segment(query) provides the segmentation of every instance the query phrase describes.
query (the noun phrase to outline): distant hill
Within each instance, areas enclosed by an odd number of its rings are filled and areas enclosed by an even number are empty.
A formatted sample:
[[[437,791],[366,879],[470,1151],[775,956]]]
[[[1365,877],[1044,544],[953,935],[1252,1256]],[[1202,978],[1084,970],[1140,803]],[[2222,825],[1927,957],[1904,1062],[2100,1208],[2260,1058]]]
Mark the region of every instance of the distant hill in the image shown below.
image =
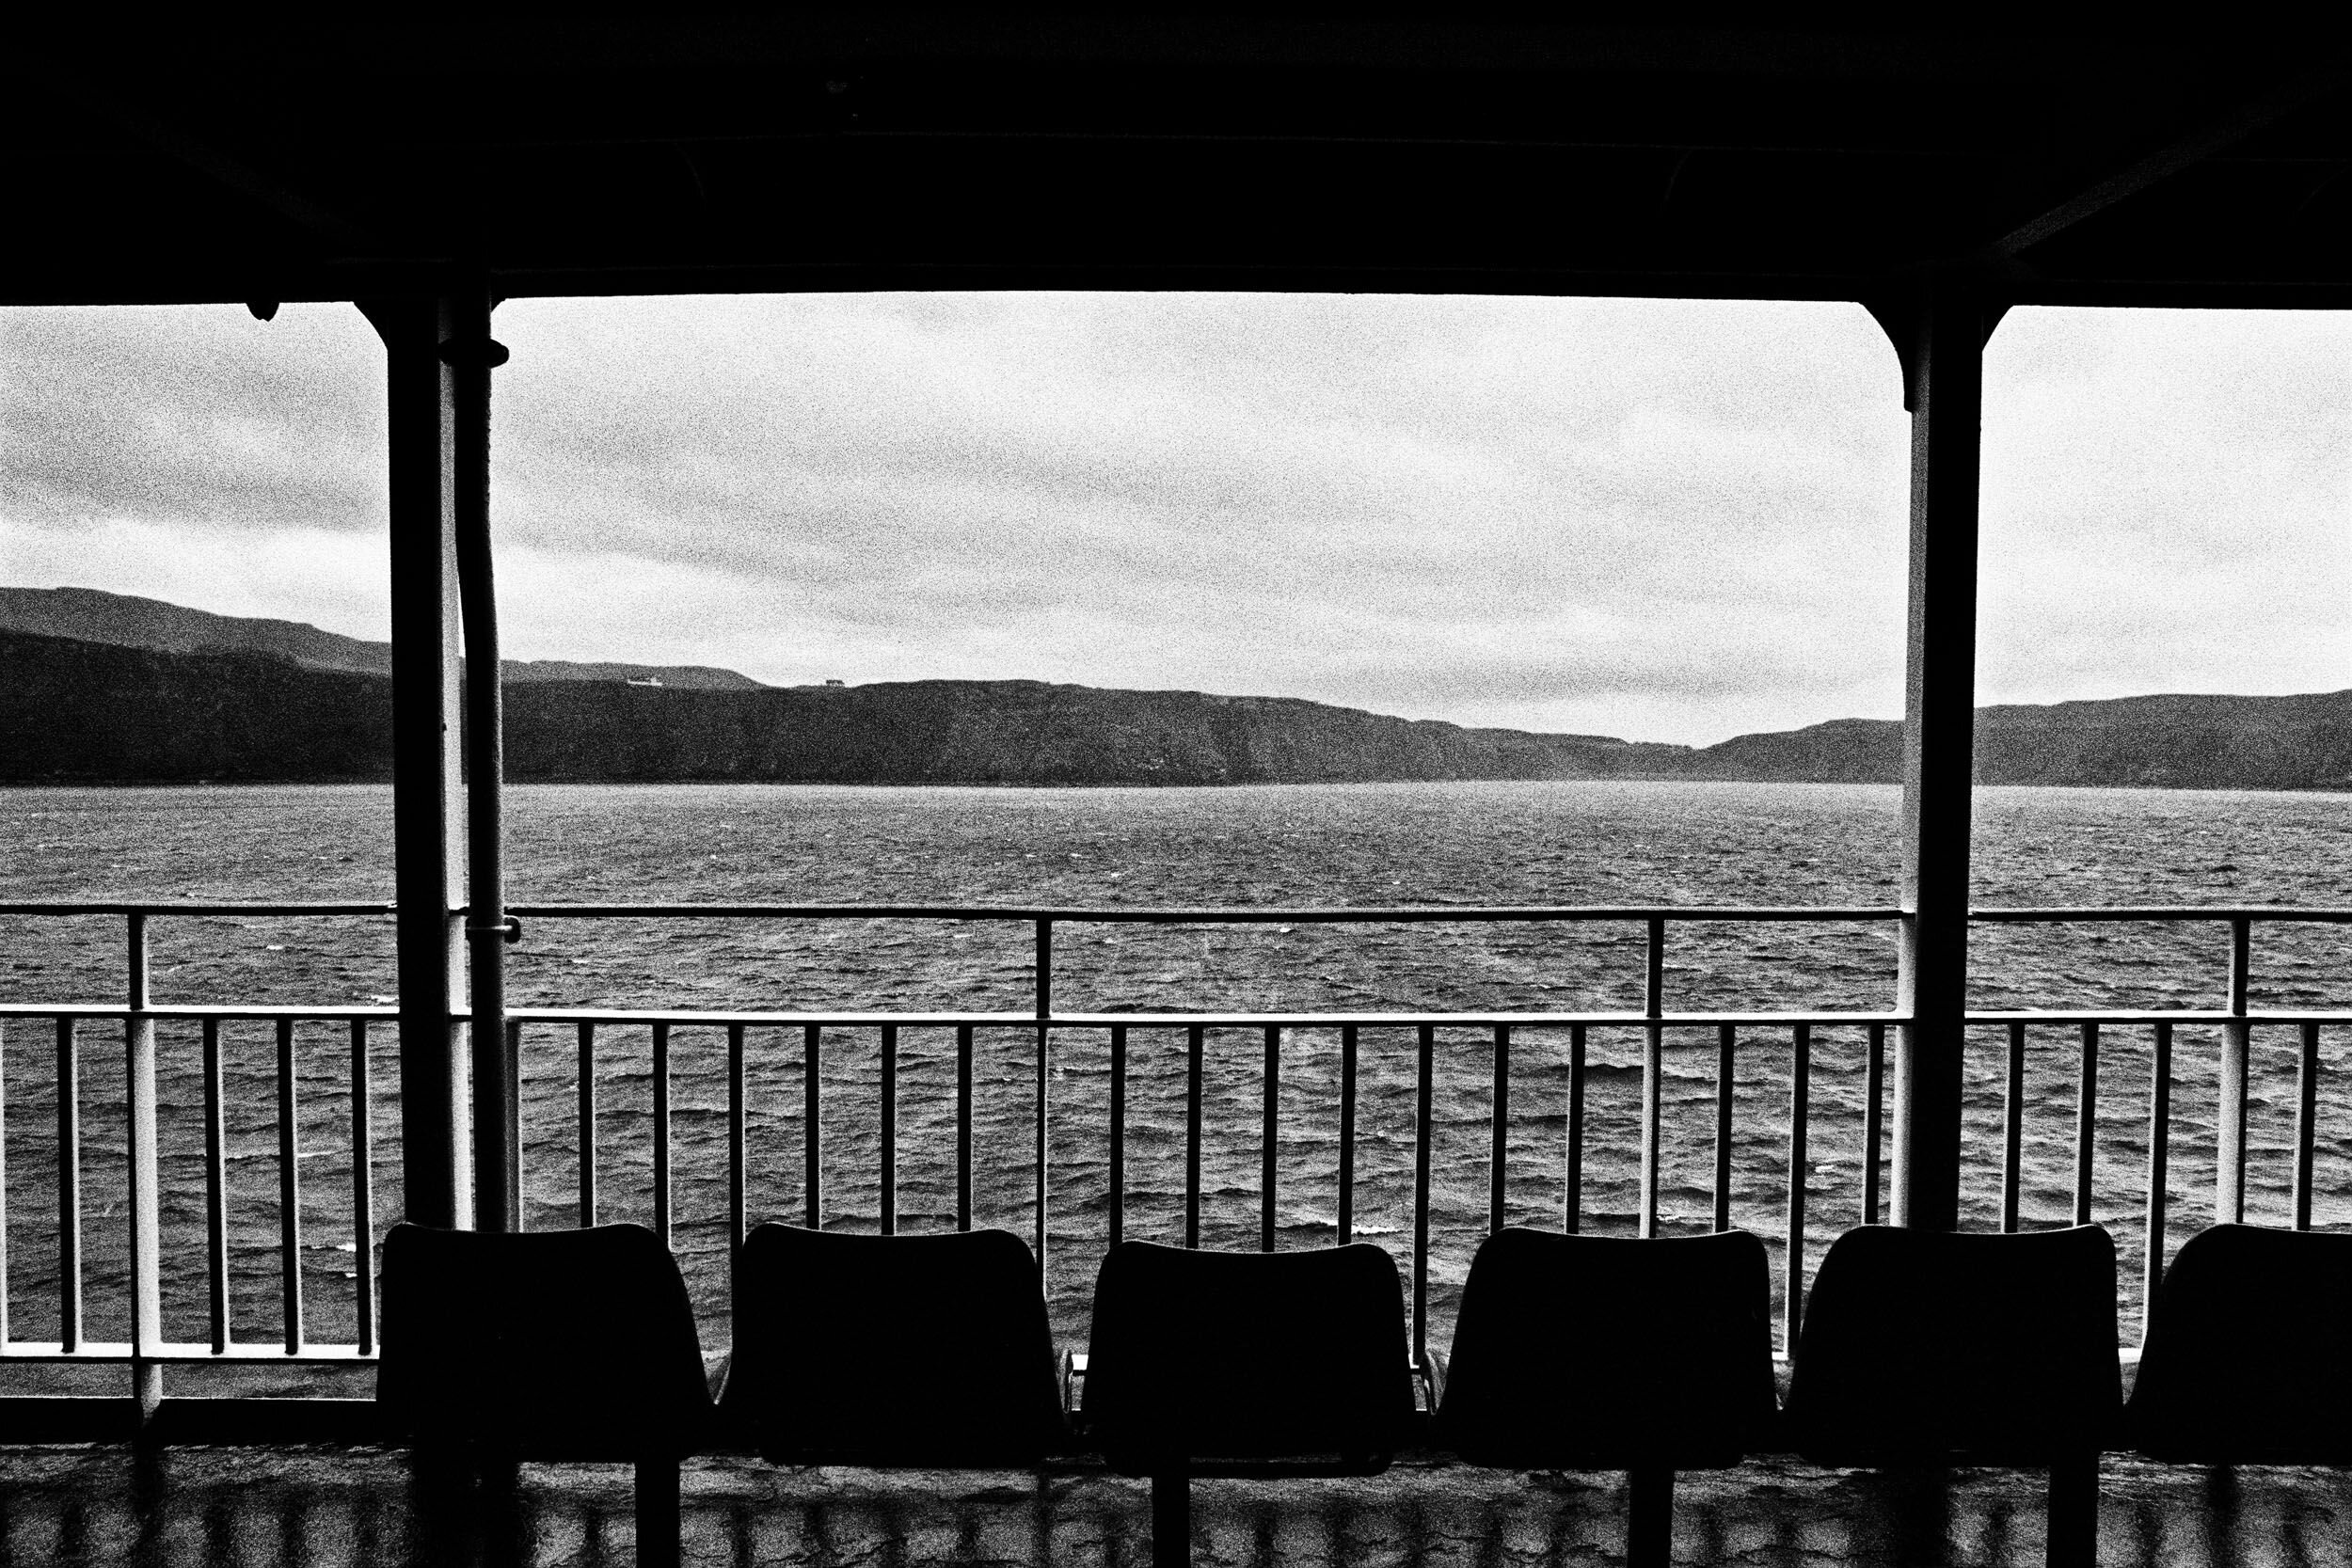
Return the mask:
[[[308,669],[389,675],[390,645],[346,637],[297,622],[226,616],[147,598],[70,587],[55,589],[0,588],[0,629],[171,653],[241,651],[283,657]],[[505,660],[501,672],[506,682],[598,681],[658,678],[666,686],[703,689],[760,689],[763,684],[730,670],[695,666],[683,667],[550,660]]]
[[[1747,735],[1704,749],[1414,721],[1295,699],[1111,689],[1028,681],[916,681],[849,687],[767,688],[730,672],[546,661],[506,667],[508,772],[515,781],[1111,784],[1609,779],[1889,784],[1901,777],[1902,726],[1892,721],[1841,720],[1788,732]],[[0,782],[389,779],[390,704],[387,648],[294,623],[225,618],[153,601],[75,590],[0,590]],[[2352,789],[2352,691],[2297,696],[2169,695],[1979,710],[1976,773],[1981,784]],[[8,628],[16,621],[102,626],[103,638]]]

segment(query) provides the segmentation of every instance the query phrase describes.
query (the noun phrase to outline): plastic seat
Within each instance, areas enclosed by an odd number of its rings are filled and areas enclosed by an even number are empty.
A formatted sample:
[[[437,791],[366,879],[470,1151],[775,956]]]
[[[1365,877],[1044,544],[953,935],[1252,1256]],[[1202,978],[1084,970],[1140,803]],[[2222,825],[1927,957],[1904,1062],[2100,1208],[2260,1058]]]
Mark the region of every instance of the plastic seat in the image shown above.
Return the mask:
[[[2088,1564],[2095,1556],[2098,1452],[2114,1437],[2121,1412],[2114,1245],[2106,1231],[2094,1226],[2021,1234],[1967,1234],[1866,1226],[1840,1236],[1821,1262],[1804,1315],[1785,1418],[1795,1447],[1810,1462],[1834,1465],[1892,1466],[1965,1464],[2049,1468],[2049,1561]]]
[[[1189,1560],[1189,1479],[1198,1476],[1364,1475],[1381,1471],[1412,1433],[1415,1410],[1401,1289],[1394,1260],[1369,1243],[1291,1253],[1219,1253],[1127,1242],[1109,1250],[1098,1275],[1083,1406],[1093,1438],[1114,1470],[1153,1481],[1153,1562],[1165,1565]]]
[[[1481,1244],[1466,1283],[1438,1419],[1438,1437],[1468,1463],[1502,1468],[1624,1469],[1630,1477],[1629,1561],[1639,1566],[1667,1561],[1675,1471],[1732,1466],[1769,1437],[1776,1414],[1771,1343],[1769,1263],[1762,1241],[1745,1230],[1674,1239],[1634,1240],[1507,1228]]]
[[[634,1225],[514,1234],[431,1229],[404,1223],[389,1232],[383,1249],[378,1398],[393,1427],[425,1454],[473,1473],[522,1460],[633,1462],[636,1467],[639,1560],[675,1562],[677,1551],[677,1464],[707,1440],[711,1409],[693,1315],[675,1260],[651,1231]]]
[[[772,1463],[917,1466],[1026,1467],[1067,1447],[1067,1430],[1040,1274],[1027,1244],[1005,1230],[905,1236],[832,1234],[770,1223],[754,1229],[739,1254],[734,1354],[721,1402],[723,1418]]]
[[[2344,1465],[2352,1458],[2352,1237],[2225,1224],[2204,1230],[2184,1244],[2162,1277],[2125,1421],[2129,1443],[2141,1453],[2166,1462],[2204,1465],[2271,1464]]]

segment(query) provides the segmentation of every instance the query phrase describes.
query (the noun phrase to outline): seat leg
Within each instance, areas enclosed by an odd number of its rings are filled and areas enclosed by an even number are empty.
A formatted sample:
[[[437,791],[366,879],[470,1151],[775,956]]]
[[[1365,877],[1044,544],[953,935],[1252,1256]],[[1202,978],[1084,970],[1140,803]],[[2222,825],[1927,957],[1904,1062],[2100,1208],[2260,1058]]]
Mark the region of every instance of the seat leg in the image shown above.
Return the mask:
[[[637,1461],[634,1475],[634,1511],[637,1562],[640,1568],[677,1568],[682,1555],[679,1463],[675,1458],[646,1458]]]
[[[2093,1568],[2096,1562],[2099,1496],[2099,1456],[2094,1452],[2066,1459],[2050,1466],[2047,1500],[2047,1568]]]
[[[410,1511],[416,1541],[415,1560],[428,1568],[457,1568],[471,1561],[475,1521],[474,1475],[470,1457],[462,1450],[442,1446],[420,1445],[410,1452]]]
[[[1155,1474],[1151,1480],[1152,1568],[1189,1568],[1191,1558],[1191,1513],[1188,1476],[1180,1472]]]
[[[1675,1471],[1669,1467],[1643,1466],[1629,1471],[1628,1568],[1665,1568],[1670,1563]]]

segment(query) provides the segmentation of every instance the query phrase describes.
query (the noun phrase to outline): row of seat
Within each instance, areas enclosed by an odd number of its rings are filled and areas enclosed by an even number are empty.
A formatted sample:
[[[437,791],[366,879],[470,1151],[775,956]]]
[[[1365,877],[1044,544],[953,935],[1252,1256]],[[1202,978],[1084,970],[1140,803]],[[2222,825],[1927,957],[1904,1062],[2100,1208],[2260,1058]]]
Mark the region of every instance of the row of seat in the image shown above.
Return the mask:
[[[882,1238],[765,1225],[739,1248],[730,1366],[714,1406],[683,1281],[662,1243],[640,1227],[501,1236],[398,1227],[385,1243],[380,1401],[421,1450],[487,1459],[624,1459],[639,1464],[640,1561],[675,1555],[677,1460],[720,1441],[746,1443],[776,1464],[1023,1467],[1089,1446],[1119,1472],[1152,1480],[1154,1562],[1187,1560],[1191,1477],[1373,1474],[1421,1435],[1414,1379],[1425,1377],[1436,1442],[1482,1466],[1629,1470],[1630,1560],[1666,1561],[1674,1474],[1776,1451],[1832,1465],[1999,1465],[2050,1469],[2050,1561],[2087,1564],[2095,1553],[2098,1454],[2120,1445],[2174,1463],[2352,1462],[2352,1376],[2342,1329],[2352,1297],[2352,1238],[2217,1226],[2185,1244],[2162,1281],[2130,1406],[2120,1398],[2114,1243],[2101,1227],[1995,1236],[1861,1227],[1830,1247],[1806,1302],[1785,1404],[1775,1399],[1765,1246],[1750,1232],[1646,1241],[1505,1229],[1484,1242],[1466,1283],[1451,1357],[1411,1365],[1396,1263],[1372,1244],[1275,1254],[1199,1252],[1124,1242],[1103,1259],[1084,1372],[1055,1357],[1037,1267],[1025,1243],[1005,1231]]]

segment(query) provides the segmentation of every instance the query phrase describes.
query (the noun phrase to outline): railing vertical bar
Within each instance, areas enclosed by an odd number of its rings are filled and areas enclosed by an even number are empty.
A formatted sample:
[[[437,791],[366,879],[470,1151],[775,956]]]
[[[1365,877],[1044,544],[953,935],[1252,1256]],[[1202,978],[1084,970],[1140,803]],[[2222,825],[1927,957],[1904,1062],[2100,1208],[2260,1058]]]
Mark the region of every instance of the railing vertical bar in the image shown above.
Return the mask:
[[[1880,1220],[1883,1181],[1883,1156],[1885,1045],[1885,1025],[1872,1022],[1867,1028],[1865,1101],[1864,1152],[1864,1224],[1876,1225]]]
[[[1191,1250],[1200,1246],[1204,1070],[1204,1027],[1195,1023],[1187,1028],[1186,1128],[1184,1246]]]
[[[2152,1068],[2147,1202],[2141,1323],[2144,1339],[2163,1269],[2166,1246],[2173,1025],[2161,1021],[2155,1024]]]
[[[4,1350],[10,1336],[8,1307],[9,1286],[9,1256],[7,1238],[8,1207],[7,1182],[6,1087],[5,1053],[6,1032],[5,1022],[0,1022],[0,1350]]]
[[[651,1061],[652,1124],[652,1180],[653,1229],[665,1247],[672,1245],[672,1162],[671,1025],[664,1021],[652,1024]]]
[[[1354,1239],[1354,1208],[1356,1171],[1356,1127],[1359,1055],[1359,1027],[1351,1023],[1343,1025],[1341,1032],[1340,1167],[1338,1180],[1336,1244],[1346,1245]]]
[[[56,1118],[59,1260],[58,1290],[61,1348],[69,1353],[80,1349],[82,1338],[81,1151],[79,1127],[79,1057],[75,1018],[62,1015],[56,1022]]]
[[[2097,1022],[2085,1022],[2081,1027],[2081,1056],[2079,1076],[2074,1223],[2078,1226],[2091,1224],[2095,1157],[2098,1062],[2100,1033]]]
[[[967,1233],[972,1227],[973,1205],[974,1064],[974,1026],[967,1024],[957,1027],[957,1103],[956,1107],[957,1229]]]
[[[1263,1062],[1262,1077],[1261,1252],[1275,1251],[1279,1171],[1279,1117],[1280,1073],[1280,1028],[1269,1025],[1263,1032]]]
[[[353,1240],[355,1259],[354,1302],[358,1353],[363,1355],[374,1354],[376,1334],[373,1260],[372,1085],[369,1022],[364,1019],[354,1019],[350,1027],[351,1140],[353,1193]]]
[[[596,1055],[596,1024],[583,1022],[577,1026],[577,1109],[578,1224],[584,1228],[599,1224],[598,1098]]]
[[[524,1199],[524,1148],[522,1128],[522,1023],[510,1019],[504,1031],[505,1048],[500,1067],[504,1073],[505,1086],[502,1109],[506,1123],[505,1162],[510,1228],[518,1233],[526,1228],[527,1211]]]
[[[1510,1026],[1499,1024],[1493,1030],[1489,1190],[1489,1234],[1501,1231],[1507,1222],[1507,1180],[1510,1055],[1512,1034]]]
[[[1053,933],[1054,922],[1050,919],[1040,919],[1035,926],[1034,968],[1035,1014],[1041,1021],[1052,1017],[1053,950]]]
[[[223,1082],[220,1044],[220,1020],[206,1017],[201,1024],[201,1060],[206,1181],[205,1204],[210,1342],[215,1354],[225,1354],[230,1345],[231,1314],[226,1217],[226,1164]]]
[[[2227,1007],[2236,1020],[2223,1025],[2217,1114],[2217,1140],[2215,1215],[2217,1223],[2242,1223],[2244,1218],[2250,1025],[2244,1021],[2249,1009],[2250,972],[2250,919],[2240,917],[2231,920],[2231,944],[2227,983]]]
[[[1647,1239],[1657,1235],[1663,1085],[1662,1026],[1652,1021],[1645,1028],[1642,1083],[1638,1234]],[[1655,1022],[1662,1013],[1663,956],[1666,938],[1665,921],[1654,916],[1647,921],[1645,1014]]]
[[[280,1018],[277,1031],[277,1079],[280,1234],[281,1315],[284,1349],[289,1355],[301,1354],[306,1340],[301,1249],[297,1060],[294,1019]]]
[[[2312,1211],[2316,1106],[2315,1098],[2319,1061],[2320,1025],[2315,1022],[2301,1024],[2297,1085],[2294,1188],[2294,1228],[2301,1232],[2312,1227]]]
[[[1809,1097],[1811,1064],[1811,1025],[1801,1022],[1793,1026],[1790,1085],[1786,1278],[1784,1305],[1784,1350],[1793,1354],[1803,1313],[1805,1273],[1805,1228],[1808,1164]]]
[[[729,1251],[731,1259],[739,1253],[748,1228],[748,1097],[745,1026],[738,1022],[727,1027],[727,1141]],[[734,1276],[730,1269],[730,1311],[735,1306]]]
[[[1034,1138],[1034,1249],[1042,1279],[1051,1279],[1047,1268],[1049,1234],[1049,1114],[1050,1106],[1051,1042],[1050,1030],[1041,1024],[1037,1028]]]
[[[164,1368],[155,1358],[163,1338],[159,1168],[159,1108],[156,1075],[156,1022],[142,1011],[126,1018],[124,1040],[128,1255],[131,1317],[131,1391],[142,1426],[154,1418],[163,1398]],[[144,994],[135,998],[143,1009]]]
[[[1732,1168],[1737,1030],[1733,1024],[1719,1025],[1716,1085],[1716,1117],[1713,1188],[1713,1227],[1718,1233],[1731,1228]]]
[[[1570,1024],[1570,1053],[1563,1224],[1564,1233],[1574,1234],[1580,1231],[1582,1190],[1585,1110],[1587,1026],[1581,1022]]]
[[[811,1230],[821,1228],[822,1210],[822,1191],[821,1026],[810,1023],[803,1029],[803,1224]]]
[[[2027,1033],[2026,1022],[2019,1020],[2009,1024],[2004,1117],[2004,1148],[2002,1173],[2002,1229],[2007,1234],[2019,1230],[2022,1175],[2022,1133],[2026,1090],[2025,1073]]]
[[[882,1024],[880,1033],[880,1118],[878,1147],[879,1232],[883,1236],[895,1235],[897,1227],[897,1123],[898,1030],[896,1024]]]
[[[1430,1192],[1433,1135],[1435,1027],[1424,1023],[1418,1030],[1413,1261],[1412,1266],[1414,1354],[1416,1366],[1426,1364]]]
[[[1123,1217],[1125,1195],[1124,1148],[1126,1130],[1127,1032],[1125,1025],[1112,1025],[1110,1032],[1110,1086],[1108,1160],[1108,1242],[1114,1246],[1123,1241]]]

